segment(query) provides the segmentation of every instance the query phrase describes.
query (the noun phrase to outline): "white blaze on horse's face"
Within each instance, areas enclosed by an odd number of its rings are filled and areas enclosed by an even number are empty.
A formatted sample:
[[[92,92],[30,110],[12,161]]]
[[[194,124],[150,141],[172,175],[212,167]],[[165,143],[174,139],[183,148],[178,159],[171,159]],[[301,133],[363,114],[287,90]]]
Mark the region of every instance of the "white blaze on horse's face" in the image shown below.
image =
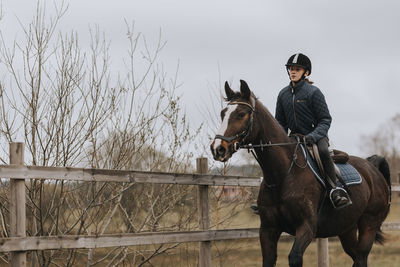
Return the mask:
[[[238,107],[237,103],[232,105],[228,105],[221,125],[219,131],[218,129],[217,135],[220,135],[225,136],[226,131],[228,127],[228,123],[231,115],[236,109]],[[222,139],[215,139],[212,144],[211,146],[214,157],[217,160],[225,161],[226,159],[225,160],[226,153],[221,153],[220,151]]]

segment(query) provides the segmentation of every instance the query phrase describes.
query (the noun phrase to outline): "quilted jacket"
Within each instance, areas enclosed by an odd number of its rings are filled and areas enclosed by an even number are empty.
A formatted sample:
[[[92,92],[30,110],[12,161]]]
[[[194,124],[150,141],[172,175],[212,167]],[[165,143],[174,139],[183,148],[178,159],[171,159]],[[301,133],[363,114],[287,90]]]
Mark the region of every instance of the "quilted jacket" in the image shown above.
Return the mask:
[[[291,134],[298,133],[298,134],[309,135],[312,137],[314,142],[318,142],[322,138],[328,136],[328,131],[330,127],[332,119],[328,107],[326,103],[325,98],[320,89],[310,84],[304,80],[303,80],[294,86],[291,83],[280,91],[277,101],[275,117],[287,133],[290,128]]]

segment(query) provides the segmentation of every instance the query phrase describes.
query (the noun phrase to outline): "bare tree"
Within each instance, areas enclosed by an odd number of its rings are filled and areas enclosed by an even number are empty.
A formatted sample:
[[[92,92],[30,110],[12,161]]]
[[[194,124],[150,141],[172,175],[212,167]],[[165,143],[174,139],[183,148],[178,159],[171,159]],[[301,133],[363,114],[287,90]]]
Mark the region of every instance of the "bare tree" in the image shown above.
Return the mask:
[[[176,93],[179,86],[176,72],[170,79],[157,59],[165,44],[160,33],[159,40],[154,50],[150,49],[145,37],[135,31],[134,26],[127,23],[128,48],[125,60],[126,73],[118,75],[119,79],[112,79],[110,67],[110,43],[98,28],[90,30],[91,42],[89,51],[82,50],[76,32],[64,33],[58,30],[57,26],[67,11],[67,6],[62,3],[55,7],[55,16],[47,18],[44,7],[38,3],[35,17],[29,25],[21,25],[23,38],[9,46],[1,34],[0,60],[8,75],[0,85],[0,139],[4,141],[24,140],[28,151],[26,159],[28,165],[53,166],[76,166],[119,169],[131,169],[155,171],[191,171],[192,152],[189,146],[201,129],[191,130],[181,106],[181,99]],[[32,180],[27,186],[28,209],[28,235],[49,235],[122,233],[131,232],[190,229],[195,227],[193,203],[193,187],[109,183],[81,183],[61,181],[47,182]],[[31,252],[29,259],[32,265],[48,266],[52,265],[69,266],[85,261],[88,267],[102,262],[112,267],[126,261],[139,266],[172,249],[178,245],[163,246],[80,251],[70,250]],[[0,197],[4,200],[0,208],[0,223],[3,235],[8,236],[8,200],[3,190]],[[2,147],[1,162],[7,163],[7,147]],[[8,261],[7,255],[1,255],[2,261]]]

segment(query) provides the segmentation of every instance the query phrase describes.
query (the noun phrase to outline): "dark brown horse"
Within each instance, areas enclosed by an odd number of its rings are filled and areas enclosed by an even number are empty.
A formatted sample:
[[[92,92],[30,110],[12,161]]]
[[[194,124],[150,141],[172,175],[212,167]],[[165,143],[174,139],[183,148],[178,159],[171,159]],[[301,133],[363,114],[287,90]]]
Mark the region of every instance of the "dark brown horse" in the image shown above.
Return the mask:
[[[381,230],[381,226],[389,211],[390,201],[390,177],[386,160],[381,157],[373,157],[374,164],[367,160],[350,155],[349,163],[356,168],[362,177],[362,183],[358,185],[353,185],[349,187],[353,205],[336,211],[328,201],[322,201],[325,197],[325,190],[315,178],[313,172],[306,166],[304,156],[297,142],[293,143],[293,139],[289,138],[271,114],[254,96],[245,81],[241,81],[240,92],[234,92],[225,82],[225,88],[228,104],[226,108],[221,111],[222,125],[211,146],[212,152],[215,160],[227,161],[237,149],[252,143],[262,171],[264,179],[261,184],[257,201],[261,221],[260,232],[260,238],[263,260],[263,266],[275,266],[277,255],[277,243],[283,231],[295,236],[294,244],[289,255],[289,266],[302,266],[304,252],[313,238],[338,236],[346,253],[354,260],[353,266],[367,266],[367,258],[374,242],[383,243],[383,236]],[[259,143],[267,145],[256,147]]]

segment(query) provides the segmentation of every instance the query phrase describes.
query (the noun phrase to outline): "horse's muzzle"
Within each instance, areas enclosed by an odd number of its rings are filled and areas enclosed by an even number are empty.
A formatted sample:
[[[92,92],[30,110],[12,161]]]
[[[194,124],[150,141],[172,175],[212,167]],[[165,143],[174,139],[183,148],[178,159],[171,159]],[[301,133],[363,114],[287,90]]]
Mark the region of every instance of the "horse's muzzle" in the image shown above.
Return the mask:
[[[226,162],[232,155],[235,152],[239,149],[239,143],[237,142],[233,142],[229,143],[223,140],[216,139],[215,138],[210,147],[214,160],[217,160],[222,162]]]

